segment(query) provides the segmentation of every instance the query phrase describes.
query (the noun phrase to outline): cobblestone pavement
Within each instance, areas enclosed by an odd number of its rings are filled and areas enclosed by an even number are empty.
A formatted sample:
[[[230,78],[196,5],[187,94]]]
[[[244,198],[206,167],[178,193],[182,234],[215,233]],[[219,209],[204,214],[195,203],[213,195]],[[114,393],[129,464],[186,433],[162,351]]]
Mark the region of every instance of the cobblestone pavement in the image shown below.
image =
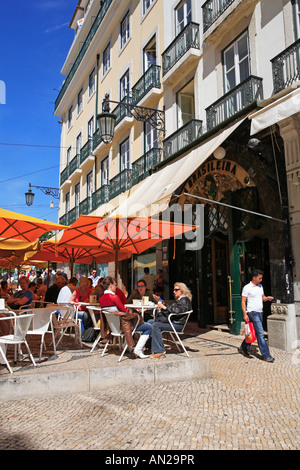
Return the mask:
[[[84,393],[0,403],[0,450],[100,450],[123,451],[146,450],[150,451],[243,450],[295,450],[300,448],[300,392],[299,388],[300,360],[299,355],[271,349],[276,361],[272,364],[261,361],[256,350],[254,359],[246,359],[236,351],[243,337],[213,330],[186,339],[185,344],[207,356],[210,360],[211,378],[194,381],[179,381],[171,383],[105,390],[94,393]]]

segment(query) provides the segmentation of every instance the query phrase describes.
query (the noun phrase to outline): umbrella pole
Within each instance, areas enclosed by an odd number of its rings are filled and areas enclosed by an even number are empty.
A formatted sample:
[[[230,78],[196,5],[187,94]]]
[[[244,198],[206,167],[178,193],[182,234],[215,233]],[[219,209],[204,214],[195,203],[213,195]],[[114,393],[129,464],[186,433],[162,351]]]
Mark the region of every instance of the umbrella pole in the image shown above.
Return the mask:
[[[115,277],[117,283],[118,281],[117,277],[118,275],[118,251],[115,251]]]
[[[50,262],[48,261],[47,277],[47,283],[46,281],[47,289],[49,288],[49,278],[50,274],[49,269]]]

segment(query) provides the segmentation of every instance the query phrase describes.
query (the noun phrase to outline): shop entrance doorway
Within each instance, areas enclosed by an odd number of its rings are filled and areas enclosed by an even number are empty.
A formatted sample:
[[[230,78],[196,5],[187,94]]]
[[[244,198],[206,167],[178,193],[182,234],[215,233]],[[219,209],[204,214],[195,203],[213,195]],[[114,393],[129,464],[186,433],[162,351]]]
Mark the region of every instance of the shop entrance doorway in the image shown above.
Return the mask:
[[[211,240],[212,272],[212,283],[213,305],[213,316],[214,324],[223,324],[228,322],[228,284],[229,266],[228,243],[227,237],[225,237],[214,235]]]

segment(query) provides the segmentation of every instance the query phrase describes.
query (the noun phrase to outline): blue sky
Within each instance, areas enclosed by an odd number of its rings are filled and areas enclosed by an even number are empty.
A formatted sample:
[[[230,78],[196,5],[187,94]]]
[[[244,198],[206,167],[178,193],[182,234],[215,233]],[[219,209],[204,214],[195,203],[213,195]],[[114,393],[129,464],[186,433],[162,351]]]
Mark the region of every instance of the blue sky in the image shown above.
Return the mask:
[[[75,33],[68,27],[78,0],[17,0],[12,2],[1,1],[0,64],[0,93],[0,101],[5,103],[0,105],[0,207],[6,209],[55,222],[58,222],[58,200],[55,200],[55,208],[50,210],[50,202],[53,198],[45,195],[38,189],[33,188],[35,195],[34,204],[30,207],[26,206],[24,195],[29,185],[59,187],[60,130],[59,117],[54,116],[54,103],[64,78],[60,73]]]

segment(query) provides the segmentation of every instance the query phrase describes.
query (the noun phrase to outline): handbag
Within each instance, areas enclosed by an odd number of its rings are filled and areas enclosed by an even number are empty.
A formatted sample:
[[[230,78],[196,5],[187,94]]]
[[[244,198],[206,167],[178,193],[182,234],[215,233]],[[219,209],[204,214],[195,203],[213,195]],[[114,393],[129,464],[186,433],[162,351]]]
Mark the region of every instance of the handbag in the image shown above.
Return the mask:
[[[253,343],[255,340],[256,342],[256,335],[254,327],[253,322],[250,322],[250,324],[247,320],[245,326],[244,332],[245,330],[245,339],[246,343]]]

